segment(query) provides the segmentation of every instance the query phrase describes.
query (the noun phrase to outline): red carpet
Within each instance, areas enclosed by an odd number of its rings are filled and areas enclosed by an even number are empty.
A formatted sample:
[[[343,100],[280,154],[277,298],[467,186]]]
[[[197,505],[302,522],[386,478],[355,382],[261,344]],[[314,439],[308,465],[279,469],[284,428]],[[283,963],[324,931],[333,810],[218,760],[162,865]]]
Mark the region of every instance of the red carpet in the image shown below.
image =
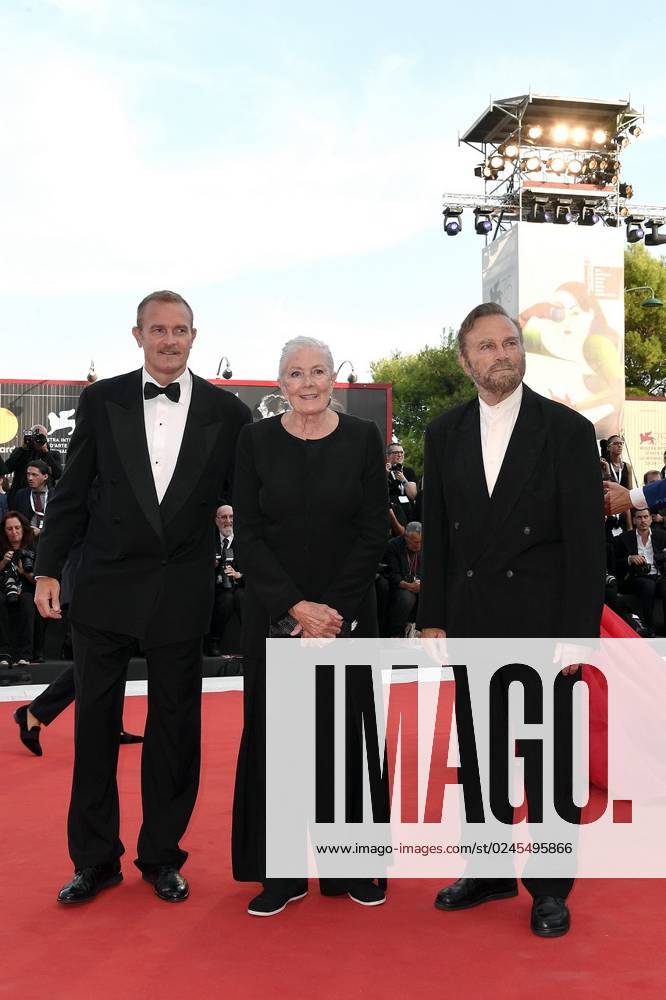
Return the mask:
[[[65,819],[70,778],[72,711],[59,719],[43,734],[44,758],[35,758],[20,745],[11,715],[17,703],[0,703],[0,807],[2,847],[0,997],[105,1000],[148,997],[163,1000],[205,997],[254,998],[417,998],[448,995],[467,1000],[617,996],[623,998],[664,998],[666,963],[663,941],[666,910],[661,881],[580,880],[571,896],[572,930],[565,938],[547,941],[534,938],[529,929],[530,900],[523,889],[517,898],[458,913],[440,913],[431,905],[439,882],[394,880],[386,906],[367,910],[346,899],[322,899],[313,881],[311,895],[273,919],[252,919],[243,912],[252,888],[232,882],[230,871],[230,816],[235,758],[241,720],[241,695],[235,692],[205,695],[203,778],[198,805],[184,845],[192,853],[185,869],[193,895],[184,905],[170,905],[157,900],[131,864],[139,822],[138,746],[121,747],[120,779],[125,882],[87,905],[69,910],[55,904],[56,892],[72,872],[65,841]],[[134,696],[126,700],[125,723],[130,731],[142,731],[146,699]]]

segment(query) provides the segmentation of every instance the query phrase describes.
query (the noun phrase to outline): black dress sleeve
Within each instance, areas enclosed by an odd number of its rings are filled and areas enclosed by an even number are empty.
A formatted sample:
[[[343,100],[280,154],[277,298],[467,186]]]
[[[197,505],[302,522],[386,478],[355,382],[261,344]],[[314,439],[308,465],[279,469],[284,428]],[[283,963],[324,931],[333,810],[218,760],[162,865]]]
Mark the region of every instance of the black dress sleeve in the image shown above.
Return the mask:
[[[446,586],[446,572],[449,544],[447,511],[443,488],[442,473],[439,455],[439,442],[434,440],[435,434],[431,426],[426,429],[424,455],[423,496],[423,538],[421,558],[421,584],[417,617],[417,628],[421,630],[427,628],[447,629]]]
[[[279,617],[295,604],[305,598],[287,573],[265,540],[264,531],[264,515],[260,507],[259,498],[261,480],[256,467],[252,424],[242,428],[238,439],[234,475],[233,501],[234,517],[234,547],[249,583],[272,618]]]
[[[358,517],[356,537],[335,579],[326,589],[320,600],[338,611],[345,619],[353,620],[364,597],[373,581],[384,551],[389,528],[387,479],[383,443],[378,428],[374,423],[367,422],[362,482],[363,499]]]

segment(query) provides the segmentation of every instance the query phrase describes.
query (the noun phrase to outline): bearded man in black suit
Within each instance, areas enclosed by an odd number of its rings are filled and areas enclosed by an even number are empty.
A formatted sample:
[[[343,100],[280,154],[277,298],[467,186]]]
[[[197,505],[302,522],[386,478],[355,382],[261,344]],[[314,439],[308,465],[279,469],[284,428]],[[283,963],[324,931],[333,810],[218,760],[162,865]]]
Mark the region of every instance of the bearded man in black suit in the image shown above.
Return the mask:
[[[500,305],[484,302],[465,318],[458,335],[459,363],[478,388],[478,397],[437,417],[428,427],[425,438],[423,544],[418,625],[424,638],[463,637],[587,638],[599,636],[605,582],[605,549],[602,490],[594,426],[574,410],[535,393],[524,384],[525,356],[521,330]],[[533,897],[532,930],[545,938],[565,934],[570,925],[566,901],[573,879],[525,878],[523,883]],[[516,879],[461,879],[439,892],[435,905],[442,910],[457,910],[517,894]],[[566,667],[561,682],[574,684],[576,667]],[[491,704],[490,712],[506,712],[506,704]],[[512,823],[513,808],[501,820]],[[577,812],[568,821],[578,822]]]
[[[118,791],[116,780],[118,742],[128,662],[141,644],[148,664],[148,713],[142,759],[143,817],[136,864],[160,898],[170,901],[186,900],[190,888],[179,870],[188,856],[179,846],[195,803],[199,780],[202,638],[208,627],[212,608],[214,549],[210,525],[221,496],[228,495],[237,435],[251,414],[241,401],[190,372],[186,364],[196,335],[191,307],[175,292],[163,291],[149,294],[139,305],[133,335],[144,354],[143,369],[95,383],[82,391],[64,473],[48,509],[38,554],[36,604],[43,617],[60,618],[58,579],[70,548],[90,513],[79,571],[70,607],[76,683],[75,761],[68,825],[69,848],[76,872],[57,897],[62,904],[79,903],[93,898],[101,889],[121,882]],[[94,481],[94,502],[88,511],[89,488]]]

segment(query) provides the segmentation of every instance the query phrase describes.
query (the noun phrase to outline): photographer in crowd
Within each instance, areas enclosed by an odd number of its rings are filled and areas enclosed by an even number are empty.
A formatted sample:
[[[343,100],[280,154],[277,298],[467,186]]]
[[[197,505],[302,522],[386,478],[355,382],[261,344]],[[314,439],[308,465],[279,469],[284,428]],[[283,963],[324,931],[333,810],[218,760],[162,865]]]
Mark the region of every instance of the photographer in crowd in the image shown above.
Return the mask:
[[[20,665],[29,665],[32,654],[35,609],[34,604],[34,534],[25,517],[21,514],[11,510],[5,514],[0,523],[0,599],[0,644],[12,650],[12,661]],[[8,661],[1,661],[0,666],[9,666]]]
[[[417,495],[417,488],[416,475],[413,469],[404,465],[404,450],[399,443],[395,442],[388,445],[386,467],[388,479],[389,511],[392,534],[397,535],[402,535],[407,524],[414,519],[414,505]]]
[[[13,473],[12,485],[8,497],[8,507],[13,510],[14,499],[17,493],[28,485],[27,474],[28,466],[37,459],[47,464],[50,471],[51,486],[59,479],[62,473],[62,464],[59,454],[49,450],[46,428],[42,425],[36,425],[24,434],[23,443],[11,452],[5,463],[5,473]]]
[[[635,594],[640,598],[642,610],[642,618],[650,636],[654,636],[654,602],[658,596],[661,600],[666,624],[666,580],[663,575],[664,565],[666,558],[666,532],[659,528],[652,528],[652,517],[648,509],[632,511],[634,528],[622,533],[616,540],[616,555],[618,575],[625,574],[621,587],[622,592]]]
[[[50,466],[41,459],[35,459],[28,464],[26,471],[27,486],[17,491],[14,495],[13,509],[22,514],[28,521],[37,537],[41,531],[51,488],[50,484],[51,472]]]
[[[217,509],[215,517],[215,542],[216,546],[215,569],[215,596],[211,624],[211,631],[208,643],[209,656],[219,656],[226,651],[222,649],[222,641],[227,624],[235,613],[239,623],[242,619],[242,602],[244,581],[242,573],[238,569],[233,546],[233,507],[225,503]]]
[[[387,565],[386,575],[389,583],[388,622],[388,637],[404,637],[407,623],[416,619],[420,589],[420,567],[422,536],[422,527],[420,522],[412,521],[407,524],[403,535],[393,539],[388,543],[384,558]]]

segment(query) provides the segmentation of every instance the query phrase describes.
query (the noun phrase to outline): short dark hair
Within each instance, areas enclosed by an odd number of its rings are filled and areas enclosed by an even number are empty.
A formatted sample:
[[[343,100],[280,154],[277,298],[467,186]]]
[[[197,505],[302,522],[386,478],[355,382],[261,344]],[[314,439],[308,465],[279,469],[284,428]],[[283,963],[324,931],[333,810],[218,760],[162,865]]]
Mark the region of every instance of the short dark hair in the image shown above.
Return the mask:
[[[661,479],[660,472],[657,470],[649,470],[644,474],[643,481],[643,485],[647,485],[648,481],[647,476],[654,475]]]
[[[47,463],[40,459],[34,459],[36,460],[29,461],[26,467],[26,470],[32,467],[36,468],[40,471],[42,475],[51,475],[51,470]]]
[[[460,354],[465,354],[465,343],[467,335],[470,331],[478,319],[488,316],[501,316],[505,318],[514,325],[522,343],[523,339],[522,330],[518,321],[511,317],[500,303],[489,302],[485,302],[478,305],[467,314],[460,327],[457,337],[457,344]]]
[[[162,290],[149,293],[139,304],[137,308],[137,312],[136,327],[142,328],[143,316],[144,310],[149,303],[155,301],[167,303],[174,303],[182,305],[188,310],[190,317],[190,324],[193,328],[194,322],[192,308],[186,300],[178,293],[168,290]]]

